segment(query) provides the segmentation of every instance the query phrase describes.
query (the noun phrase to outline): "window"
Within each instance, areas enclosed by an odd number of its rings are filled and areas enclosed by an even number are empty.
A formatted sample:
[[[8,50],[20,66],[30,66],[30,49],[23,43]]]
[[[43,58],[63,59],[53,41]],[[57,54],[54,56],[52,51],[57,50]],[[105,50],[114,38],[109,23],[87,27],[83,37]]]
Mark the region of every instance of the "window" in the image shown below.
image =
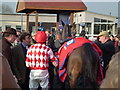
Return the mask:
[[[94,27],[94,34],[99,34],[100,32],[100,25],[99,24],[95,24]]]
[[[101,22],[107,22],[107,20],[105,19],[101,19]]]
[[[32,26],[32,32],[35,32],[35,26]]]
[[[94,22],[100,22],[100,19],[98,18],[94,18]]]
[[[16,28],[17,30],[21,30],[21,26],[17,25]]]
[[[107,25],[106,24],[102,24],[101,26],[101,30],[104,31],[106,31],[106,27]]]
[[[113,23],[113,21],[108,20],[108,23]]]
[[[11,25],[6,25],[5,28],[6,31],[8,29],[6,28],[11,28]]]
[[[108,30],[112,30],[112,25],[108,25]]]
[[[88,34],[91,34],[91,23],[86,23],[86,30]]]

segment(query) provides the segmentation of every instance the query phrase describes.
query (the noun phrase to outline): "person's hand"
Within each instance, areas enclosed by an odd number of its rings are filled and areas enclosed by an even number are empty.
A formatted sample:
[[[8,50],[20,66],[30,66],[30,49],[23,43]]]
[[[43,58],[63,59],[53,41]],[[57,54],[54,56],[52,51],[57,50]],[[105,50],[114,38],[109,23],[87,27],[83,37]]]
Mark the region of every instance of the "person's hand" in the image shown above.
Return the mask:
[[[58,62],[56,61],[52,63],[54,64],[53,65],[56,67],[58,66]]]

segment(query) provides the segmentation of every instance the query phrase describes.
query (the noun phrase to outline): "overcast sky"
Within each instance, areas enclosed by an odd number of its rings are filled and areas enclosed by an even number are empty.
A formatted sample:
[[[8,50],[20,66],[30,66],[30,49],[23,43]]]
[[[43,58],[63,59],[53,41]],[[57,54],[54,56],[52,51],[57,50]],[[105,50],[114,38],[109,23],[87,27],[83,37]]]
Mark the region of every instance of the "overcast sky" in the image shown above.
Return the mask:
[[[112,16],[114,16],[118,17],[118,1],[120,1],[120,0],[82,0],[85,4],[87,7],[87,11],[95,12],[98,13],[103,14],[110,15],[110,12]],[[16,9],[17,1],[19,0],[1,0],[2,2],[3,3],[4,3],[8,5],[12,8],[14,13],[16,13]],[[45,0],[42,0],[40,1],[44,1]],[[56,1],[54,0],[53,0],[51,1]],[[46,1],[50,1],[48,0],[47,0]],[[40,0],[36,0],[38,1]],[[66,0],[68,1],[70,0]],[[73,1],[75,0],[71,0]],[[78,1],[80,0],[76,0]],[[10,3],[7,3],[8,2]]]

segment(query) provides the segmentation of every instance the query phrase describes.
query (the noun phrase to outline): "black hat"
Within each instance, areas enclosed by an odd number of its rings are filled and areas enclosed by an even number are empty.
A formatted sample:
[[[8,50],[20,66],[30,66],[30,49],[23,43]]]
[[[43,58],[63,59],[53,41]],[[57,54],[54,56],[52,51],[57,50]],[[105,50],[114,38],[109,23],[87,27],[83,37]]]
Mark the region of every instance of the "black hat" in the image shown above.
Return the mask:
[[[12,34],[17,36],[16,30],[13,28],[7,28],[7,30],[3,33],[7,33]]]

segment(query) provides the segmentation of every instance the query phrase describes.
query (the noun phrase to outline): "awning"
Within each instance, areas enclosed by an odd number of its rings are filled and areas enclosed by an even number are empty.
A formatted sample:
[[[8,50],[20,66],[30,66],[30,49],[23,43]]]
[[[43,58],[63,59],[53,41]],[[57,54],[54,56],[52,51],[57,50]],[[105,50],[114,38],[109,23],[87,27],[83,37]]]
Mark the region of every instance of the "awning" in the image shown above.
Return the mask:
[[[84,3],[80,0],[53,0],[55,1],[51,0],[34,0],[36,1],[32,0],[19,0],[17,4],[16,11],[18,13],[30,13],[36,11],[39,13],[48,13],[55,14],[71,12],[78,12],[82,11],[87,10],[87,8]]]

